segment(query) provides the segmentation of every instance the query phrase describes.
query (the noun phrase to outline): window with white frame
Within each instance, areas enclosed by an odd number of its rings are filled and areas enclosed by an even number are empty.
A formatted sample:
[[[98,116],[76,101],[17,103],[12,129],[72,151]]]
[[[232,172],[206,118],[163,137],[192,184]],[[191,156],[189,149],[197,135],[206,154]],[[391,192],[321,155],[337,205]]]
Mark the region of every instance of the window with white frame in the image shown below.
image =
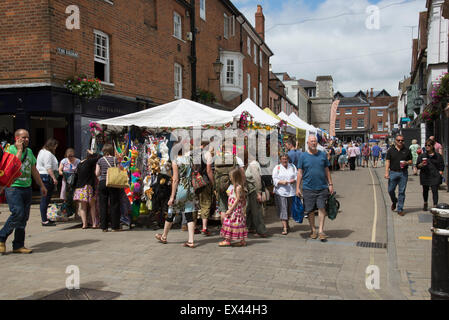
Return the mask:
[[[346,119],[345,122],[345,128],[348,129],[352,129],[352,119]]]
[[[110,80],[110,61],[109,56],[110,58],[109,45],[109,36],[101,31],[94,30],[94,36],[95,40],[94,45],[95,50],[94,53],[94,76],[100,80],[109,84]]]
[[[254,44],[254,64],[258,65],[257,64],[257,46],[258,45]]]
[[[259,53],[259,66],[262,67],[263,65],[263,53],[261,50]]]
[[[200,0],[200,18],[204,20],[206,20],[206,0]]]
[[[383,117],[384,116],[384,112],[382,111],[378,111],[377,114],[378,117]]]
[[[226,73],[226,84],[230,85],[234,85],[235,83],[235,61],[232,59],[227,59],[226,68],[227,66]]]
[[[259,85],[259,106],[261,107],[263,106],[262,102],[263,92],[262,82],[260,82]]]
[[[176,63],[175,62],[174,69],[174,98],[177,99],[181,99],[182,97],[182,66]]]
[[[248,72],[247,77],[247,90],[248,98],[251,98],[251,76]]]
[[[257,103],[257,89],[255,86],[253,89],[253,102],[256,103]]]
[[[176,12],[174,12],[174,37],[179,38],[177,39],[182,39],[182,19],[180,15]]]
[[[251,55],[251,40],[249,36],[247,39],[247,52],[250,57]]]
[[[357,122],[357,128],[363,128],[365,127],[364,123],[364,119],[358,119]]]
[[[340,121],[338,118],[335,123],[335,129],[340,129]]]
[[[348,115],[352,115],[352,109],[346,109],[345,114]]]
[[[379,121],[377,127],[377,131],[383,131],[383,122],[381,121]]]
[[[235,35],[235,17],[233,16],[229,16],[226,14],[224,14],[224,37],[225,39],[229,39],[230,37]]]
[[[357,114],[364,114],[364,109],[360,108],[359,107]]]

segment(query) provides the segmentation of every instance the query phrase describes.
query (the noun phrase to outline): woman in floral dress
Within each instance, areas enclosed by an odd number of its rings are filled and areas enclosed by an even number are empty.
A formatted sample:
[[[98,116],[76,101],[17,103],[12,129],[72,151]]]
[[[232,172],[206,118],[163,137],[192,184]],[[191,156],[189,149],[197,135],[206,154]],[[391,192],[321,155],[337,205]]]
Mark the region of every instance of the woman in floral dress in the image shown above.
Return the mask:
[[[231,241],[241,240],[234,246],[246,246],[246,240],[248,235],[248,231],[246,225],[246,218],[244,214],[246,205],[246,196],[244,188],[244,181],[245,181],[240,169],[233,169],[230,173],[231,186],[227,189],[228,197],[228,210],[225,214],[225,219],[224,219],[220,235],[225,239],[219,243],[219,247],[228,247],[232,245]]]
[[[155,236],[158,241],[164,244],[167,244],[167,236],[173,224],[173,221],[176,214],[184,212],[187,221],[188,231],[188,241],[184,243],[184,247],[195,248],[194,239],[194,233],[195,225],[193,217],[193,213],[195,210],[195,196],[192,181],[192,166],[193,168],[192,156],[190,152],[189,152],[184,155],[179,155],[176,160],[172,162],[172,170],[173,174],[172,181],[172,191],[170,199],[168,203],[169,208],[168,212],[168,216],[165,222],[163,234],[158,234]]]

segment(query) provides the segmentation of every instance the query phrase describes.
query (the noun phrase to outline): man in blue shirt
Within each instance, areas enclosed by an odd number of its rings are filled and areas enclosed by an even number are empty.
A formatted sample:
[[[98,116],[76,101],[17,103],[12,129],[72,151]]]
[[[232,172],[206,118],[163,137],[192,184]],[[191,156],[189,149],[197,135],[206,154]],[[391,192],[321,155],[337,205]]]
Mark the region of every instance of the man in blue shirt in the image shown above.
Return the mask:
[[[289,151],[288,152],[289,159],[289,163],[292,163],[296,168],[298,167],[298,163],[301,153],[300,151],[296,149],[296,144],[294,139],[290,137],[286,143],[286,146]]]
[[[309,136],[308,141],[308,151],[301,154],[298,165],[298,172],[296,189],[296,193],[299,197],[303,196],[305,214],[309,216],[309,221],[312,232],[310,236],[313,239],[320,238],[320,240],[325,241],[327,237],[324,231],[324,224],[326,213],[326,202],[331,194],[334,192],[332,180],[329,168],[329,162],[326,153],[317,150],[317,146],[318,142],[316,136]],[[318,208],[319,216],[319,234],[316,233],[315,220],[315,212]],[[302,194],[300,188],[302,182]]]
[[[376,144],[372,147],[373,166],[375,168],[377,168],[377,163],[379,159],[381,153],[381,149],[378,145],[378,143],[374,143]]]

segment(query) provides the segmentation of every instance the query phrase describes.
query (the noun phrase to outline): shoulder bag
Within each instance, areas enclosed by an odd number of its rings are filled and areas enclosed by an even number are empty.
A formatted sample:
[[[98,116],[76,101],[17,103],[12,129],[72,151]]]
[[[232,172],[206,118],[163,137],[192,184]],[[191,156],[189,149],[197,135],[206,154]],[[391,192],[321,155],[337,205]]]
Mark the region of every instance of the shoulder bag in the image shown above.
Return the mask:
[[[114,157],[114,166],[113,168],[105,157],[102,158],[105,160],[109,167],[107,170],[106,183],[106,187],[113,188],[129,188],[129,184],[128,183],[129,179],[128,174],[126,170],[116,166],[115,159]]]

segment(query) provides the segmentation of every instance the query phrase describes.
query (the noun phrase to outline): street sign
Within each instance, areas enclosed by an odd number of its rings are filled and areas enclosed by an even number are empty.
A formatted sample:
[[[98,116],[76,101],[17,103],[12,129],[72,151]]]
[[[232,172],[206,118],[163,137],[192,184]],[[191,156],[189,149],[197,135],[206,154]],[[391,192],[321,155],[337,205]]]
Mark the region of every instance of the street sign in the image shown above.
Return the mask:
[[[411,122],[411,119],[409,118],[401,118],[401,123],[406,123]]]

